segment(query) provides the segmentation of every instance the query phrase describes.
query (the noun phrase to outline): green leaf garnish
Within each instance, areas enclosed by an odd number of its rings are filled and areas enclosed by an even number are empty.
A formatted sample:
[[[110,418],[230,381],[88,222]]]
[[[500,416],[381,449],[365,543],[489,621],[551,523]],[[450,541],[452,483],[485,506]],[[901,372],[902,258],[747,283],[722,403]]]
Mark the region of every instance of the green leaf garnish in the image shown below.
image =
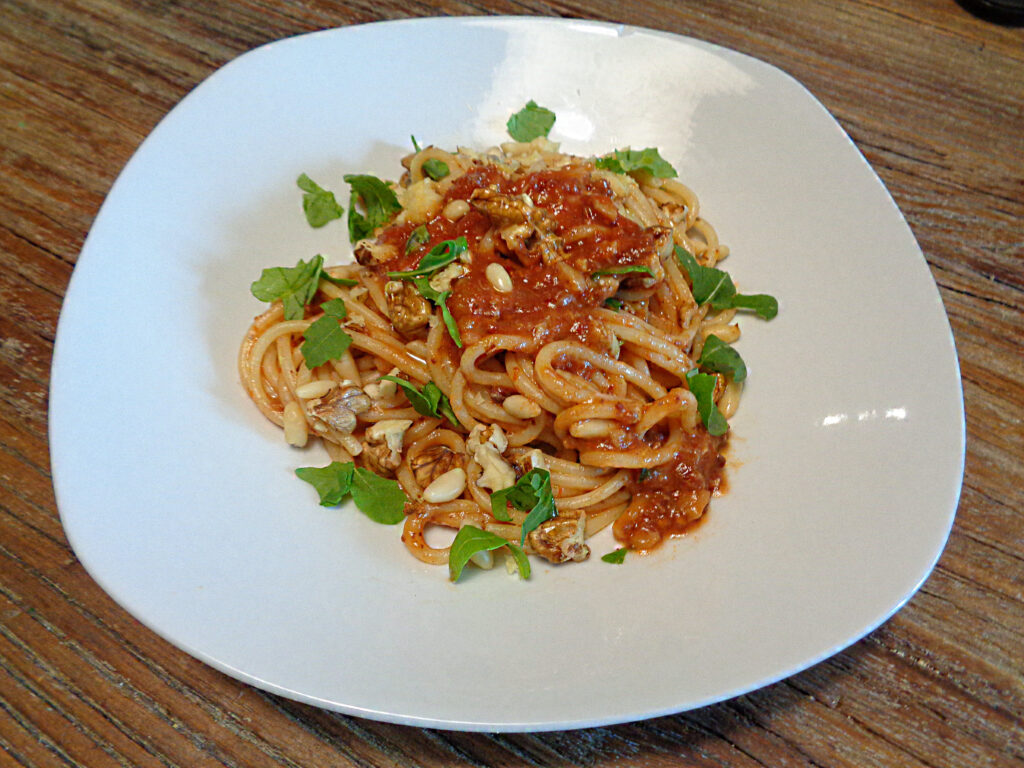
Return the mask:
[[[741,382],[746,378],[747,370],[744,361],[731,345],[723,341],[714,334],[710,334],[705,341],[702,350],[701,355],[697,362],[698,366],[706,370],[724,374],[731,377],[734,382]]]
[[[280,299],[283,305],[285,319],[292,320],[301,319],[304,315],[304,307],[313,299],[319,284],[319,280],[323,273],[323,256],[317,255],[307,263],[300,259],[294,267],[275,267],[262,270],[260,279],[252,283],[251,292],[258,300],[270,302]]]
[[[643,265],[624,265],[601,269],[591,273],[591,278],[595,279],[602,276],[627,274],[632,273],[646,273],[653,277],[654,275],[653,271],[650,267]]]
[[[335,461],[324,467],[304,467],[295,470],[295,474],[301,479],[313,485],[320,497],[320,505],[325,506],[334,506],[340,504],[344,497],[349,494],[355,467],[353,462],[341,463]]]
[[[408,254],[417,249],[428,242],[430,238],[428,230],[425,225],[420,225],[411,232],[406,244],[405,253]]]
[[[716,375],[700,373],[697,369],[693,369],[686,373],[687,384],[697,401],[698,411],[705,426],[710,434],[717,436],[725,434],[729,428],[728,423],[717,407],[713,397],[716,383]]]
[[[361,467],[355,467],[351,485],[351,495],[357,507],[372,520],[379,523],[392,525],[404,521],[404,506],[408,499],[397,481],[381,477],[369,470]]]
[[[332,276],[325,271],[323,271],[320,278],[339,286],[348,287],[353,287],[358,285],[358,280],[354,279],[340,278],[336,278]]]
[[[430,158],[422,163],[421,167],[424,173],[433,180],[437,181],[449,175],[450,169],[446,163],[436,158]]]
[[[729,274],[716,268],[700,265],[692,254],[685,249],[677,245],[674,249],[678,261],[688,274],[692,284],[692,293],[699,306],[709,302],[715,310],[735,308],[751,309],[764,319],[769,321],[778,314],[778,302],[774,297],[764,294],[748,295],[738,294]]]
[[[414,150],[418,153],[422,150],[417,141],[414,135],[411,135],[410,137]]]
[[[451,406],[449,399],[433,381],[428,381],[420,391],[410,382],[392,375],[383,375],[380,379],[391,381],[401,386],[408,400],[415,410],[422,415],[437,418],[446,418],[456,427],[461,426]]]
[[[628,551],[626,548],[619,548],[611,552],[607,553],[601,557],[601,561],[613,564],[622,564]]]
[[[596,167],[619,173],[626,173],[638,170],[643,170],[658,178],[672,178],[678,175],[673,166],[663,159],[656,148],[648,148],[640,150],[627,149],[623,150],[616,150],[611,154],[598,158],[595,162]]]
[[[531,99],[523,109],[511,116],[507,123],[507,129],[510,136],[518,142],[528,142],[541,136],[546,137],[554,124],[556,117],[552,111],[538,105]]]
[[[472,556],[480,552],[496,550],[502,547],[508,547],[516,561],[521,579],[528,579],[530,575],[530,565],[526,556],[519,547],[500,536],[471,525],[464,525],[458,532],[451,546],[449,556],[449,564],[450,580],[454,582],[459,579],[464,568]]]
[[[321,187],[303,172],[297,179],[297,186],[304,191],[302,202],[303,210],[310,226],[318,228],[343,215],[344,211],[343,207],[338,204],[333,193]]]
[[[526,536],[544,522],[556,516],[557,512],[551,487],[550,472],[544,469],[535,468],[524,474],[512,487],[497,491],[491,495],[492,514],[497,520],[510,521],[506,506],[509,502],[517,509],[529,512],[522,526],[521,543],[525,542]]]
[[[407,498],[397,481],[381,477],[367,469],[355,466],[353,462],[333,462],[324,468],[306,467],[296,469],[295,475],[314,486],[320,496],[320,505],[333,506],[339,504],[346,495],[351,495],[356,506],[373,521],[384,524],[395,524],[404,520],[404,508]]]
[[[320,305],[325,314],[312,323],[302,335],[305,340],[300,349],[308,369],[312,370],[332,359],[340,359],[352,342],[352,338],[341,329],[340,321],[348,315],[343,300],[333,299]]]
[[[351,185],[352,192],[348,220],[349,233],[351,242],[355,243],[371,235],[375,229],[389,221],[393,215],[402,210],[395,194],[387,184],[378,178],[371,175],[344,175],[344,180]],[[355,203],[357,198],[361,200],[366,211],[365,215],[358,212]]]
[[[623,306],[623,302],[615,297],[610,297],[604,300],[604,305],[617,311],[621,310]]]
[[[438,291],[429,285],[429,280],[425,277],[416,277],[411,280],[421,296],[432,302],[441,309],[443,321],[450,335],[457,347],[462,348],[463,345],[458,327],[446,303],[447,297],[451,294],[451,290],[443,291]]]
[[[468,250],[468,244],[464,235],[452,240],[446,240],[439,243],[429,250],[420,260],[415,270],[387,272],[387,276],[392,279],[409,279],[429,275],[454,261],[462,254]]]

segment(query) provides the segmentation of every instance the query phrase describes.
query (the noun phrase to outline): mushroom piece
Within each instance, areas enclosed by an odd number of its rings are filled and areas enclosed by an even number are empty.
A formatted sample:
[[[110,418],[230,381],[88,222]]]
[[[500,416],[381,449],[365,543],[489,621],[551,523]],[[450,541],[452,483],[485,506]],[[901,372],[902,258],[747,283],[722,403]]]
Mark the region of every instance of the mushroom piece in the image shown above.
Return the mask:
[[[412,420],[404,419],[389,419],[380,421],[367,428],[364,435],[363,455],[367,463],[373,471],[385,476],[393,476],[395,471],[401,465],[401,456],[405,431],[413,424]]]
[[[527,535],[526,540],[536,553],[553,563],[562,563],[570,561],[580,562],[587,559],[591,553],[589,547],[584,541],[586,516],[581,514],[578,518],[559,516],[547,520]]]
[[[430,304],[417,290],[412,282],[398,280],[388,282],[385,286],[385,295],[389,316],[395,329],[406,336],[426,326],[432,314],[432,309]]]
[[[369,396],[361,389],[353,385],[351,381],[345,380],[325,399],[316,399],[308,401],[307,407],[311,416],[321,421],[330,427],[343,434],[351,434],[357,423],[357,415],[368,411],[372,406],[372,402]]]

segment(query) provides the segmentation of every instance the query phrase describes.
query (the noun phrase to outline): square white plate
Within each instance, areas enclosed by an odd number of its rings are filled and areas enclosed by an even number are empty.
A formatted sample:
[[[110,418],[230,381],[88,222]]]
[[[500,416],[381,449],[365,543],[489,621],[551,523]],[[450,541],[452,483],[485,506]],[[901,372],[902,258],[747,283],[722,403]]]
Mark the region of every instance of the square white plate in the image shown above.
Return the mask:
[[[85,244],[61,314],[53,371],[50,421],[54,481],[63,522],[76,554],[100,585],[137,618],[188,653],[263,689],[342,712],[396,722],[453,729],[538,730],[605,724],[679,711],[740,694],[801,670],[859,639],[898,609],[930,573],[950,530],[963,476],[964,424],[957,359],[940,298],[920,249],[885,188],[833,118],[799,83],[766,63],[699,41],[635,28],[542,19],[448,18],[354,26],[283,40],[247,53],[203,82],[160,123],[119,176]],[[696,532],[616,567],[596,559],[569,567],[537,566],[530,582],[478,571],[452,586],[445,572],[409,558],[394,527],[374,525],[351,507],[324,509],[292,470],[327,461],[320,449],[291,450],[248,400],[235,373],[238,343],[260,305],[248,291],[262,269],[323,253],[329,265],[351,259],[343,221],[312,231],[303,218],[295,178],[302,172],[342,194],[344,172],[395,178],[412,133],[425,145],[488,147],[506,139],[504,121],[531,98],[559,116],[551,136],[570,152],[592,156],[615,148],[656,146],[700,197],[703,212],[733,252],[726,266],[742,289],[777,295],[782,311],[771,323],[745,318],[739,347],[752,373],[733,427],[729,489]]]

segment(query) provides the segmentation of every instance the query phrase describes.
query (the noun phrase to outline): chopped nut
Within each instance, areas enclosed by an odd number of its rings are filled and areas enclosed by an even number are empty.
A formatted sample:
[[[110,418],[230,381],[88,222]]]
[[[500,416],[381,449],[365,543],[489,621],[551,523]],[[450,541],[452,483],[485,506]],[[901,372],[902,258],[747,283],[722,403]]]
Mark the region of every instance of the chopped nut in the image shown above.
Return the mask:
[[[589,547],[584,541],[586,515],[581,515],[577,518],[558,516],[546,521],[527,535],[527,543],[532,546],[536,553],[553,563],[562,563],[572,561],[580,562],[587,559],[591,553]]]
[[[375,243],[367,239],[365,239],[356,244],[354,251],[354,257],[359,264],[365,266],[373,266],[385,263],[397,257],[397,251],[394,245],[387,244],[381,244]]]
[[[469,272],[467,268],[458,263],[451,263],[431,277],[429,280],[430,287],[439,292],[450,290],[452,281],[462,276]]]
[[[323,422],[332,428],[344,434],[349,434],[355,429],[357,421],[357,415],[365,412],[371,408],[372,404],[370,397],[361,389],[352,385],[351,381],[345,380],[334,390],[328,399],[317,399],[308,401],[307,407],[311,416]]]
[[[385,294],[389,316],[396,330],[403,334],[410,334],[426,326],[432,314],[432,309],[430,303],[420,295],[413,284],[407,281],[389,281],[385,286]]]
[[[459,465],[457,454],[446,446],[436,445],[428,448],[416,456],[410,463],[410,467],[417,482],[421,488],[426,488],[437,478]]]
[[[371,469],[381,475],[392,476],[401,463],[401,454],[405,431],[412,425],[412,420],[404,419],[390,419],[377,422],[367,429],[364,435],[364,456]]]
[[[475,451],[483,444],[489,443],[496,449],[498,453],[504,453],[508,447],[508,443],[507,438],[500,425],[495,424],[488,426],[481,424],[477,424],[473,429],[467,439],[467,448],[471,451]]]
[[[504,241],[524,265],[532,265],[542,261],[546,265],[562,259],[561,240],[554,234],[559,224],[546,209],[536,207],[529,195],[510,196],[489,188],[474,190],[469,204],[489,217]]]

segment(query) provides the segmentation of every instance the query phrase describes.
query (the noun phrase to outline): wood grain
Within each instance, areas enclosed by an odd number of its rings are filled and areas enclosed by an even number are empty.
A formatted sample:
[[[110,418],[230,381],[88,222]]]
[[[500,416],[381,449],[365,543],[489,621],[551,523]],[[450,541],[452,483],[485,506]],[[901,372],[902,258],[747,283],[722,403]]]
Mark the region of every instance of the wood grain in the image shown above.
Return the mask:
[[[47,766],[599,766],[1003,766],[1024,765],[1024,185],[1024,30],[976,20],[952,0],[808,2],[551,2],[502,0],[320,3],[261,1],[0,0],[0,710],[0,765]],[[163,642],[115,605],[84,572],[63,535],[52,491],[46,430],[49,366],[61,301],[86,233],[116,175],[160,118],[209,73],[244,51],[274,39],[327,27],[411,16],[495,13],[567,16],[622,22],[691,35],[763,58],[798,78],[833,112],[890,190],[925,252],[952,324],[963,376],[968,443],[964,488],[952,537],[933,574],[903,610],[864,640],[804,673],[748,695],[688,713],[614,727],[536,734],[462,734],[395,726],[330,713],[277,697],[230,679]]]

